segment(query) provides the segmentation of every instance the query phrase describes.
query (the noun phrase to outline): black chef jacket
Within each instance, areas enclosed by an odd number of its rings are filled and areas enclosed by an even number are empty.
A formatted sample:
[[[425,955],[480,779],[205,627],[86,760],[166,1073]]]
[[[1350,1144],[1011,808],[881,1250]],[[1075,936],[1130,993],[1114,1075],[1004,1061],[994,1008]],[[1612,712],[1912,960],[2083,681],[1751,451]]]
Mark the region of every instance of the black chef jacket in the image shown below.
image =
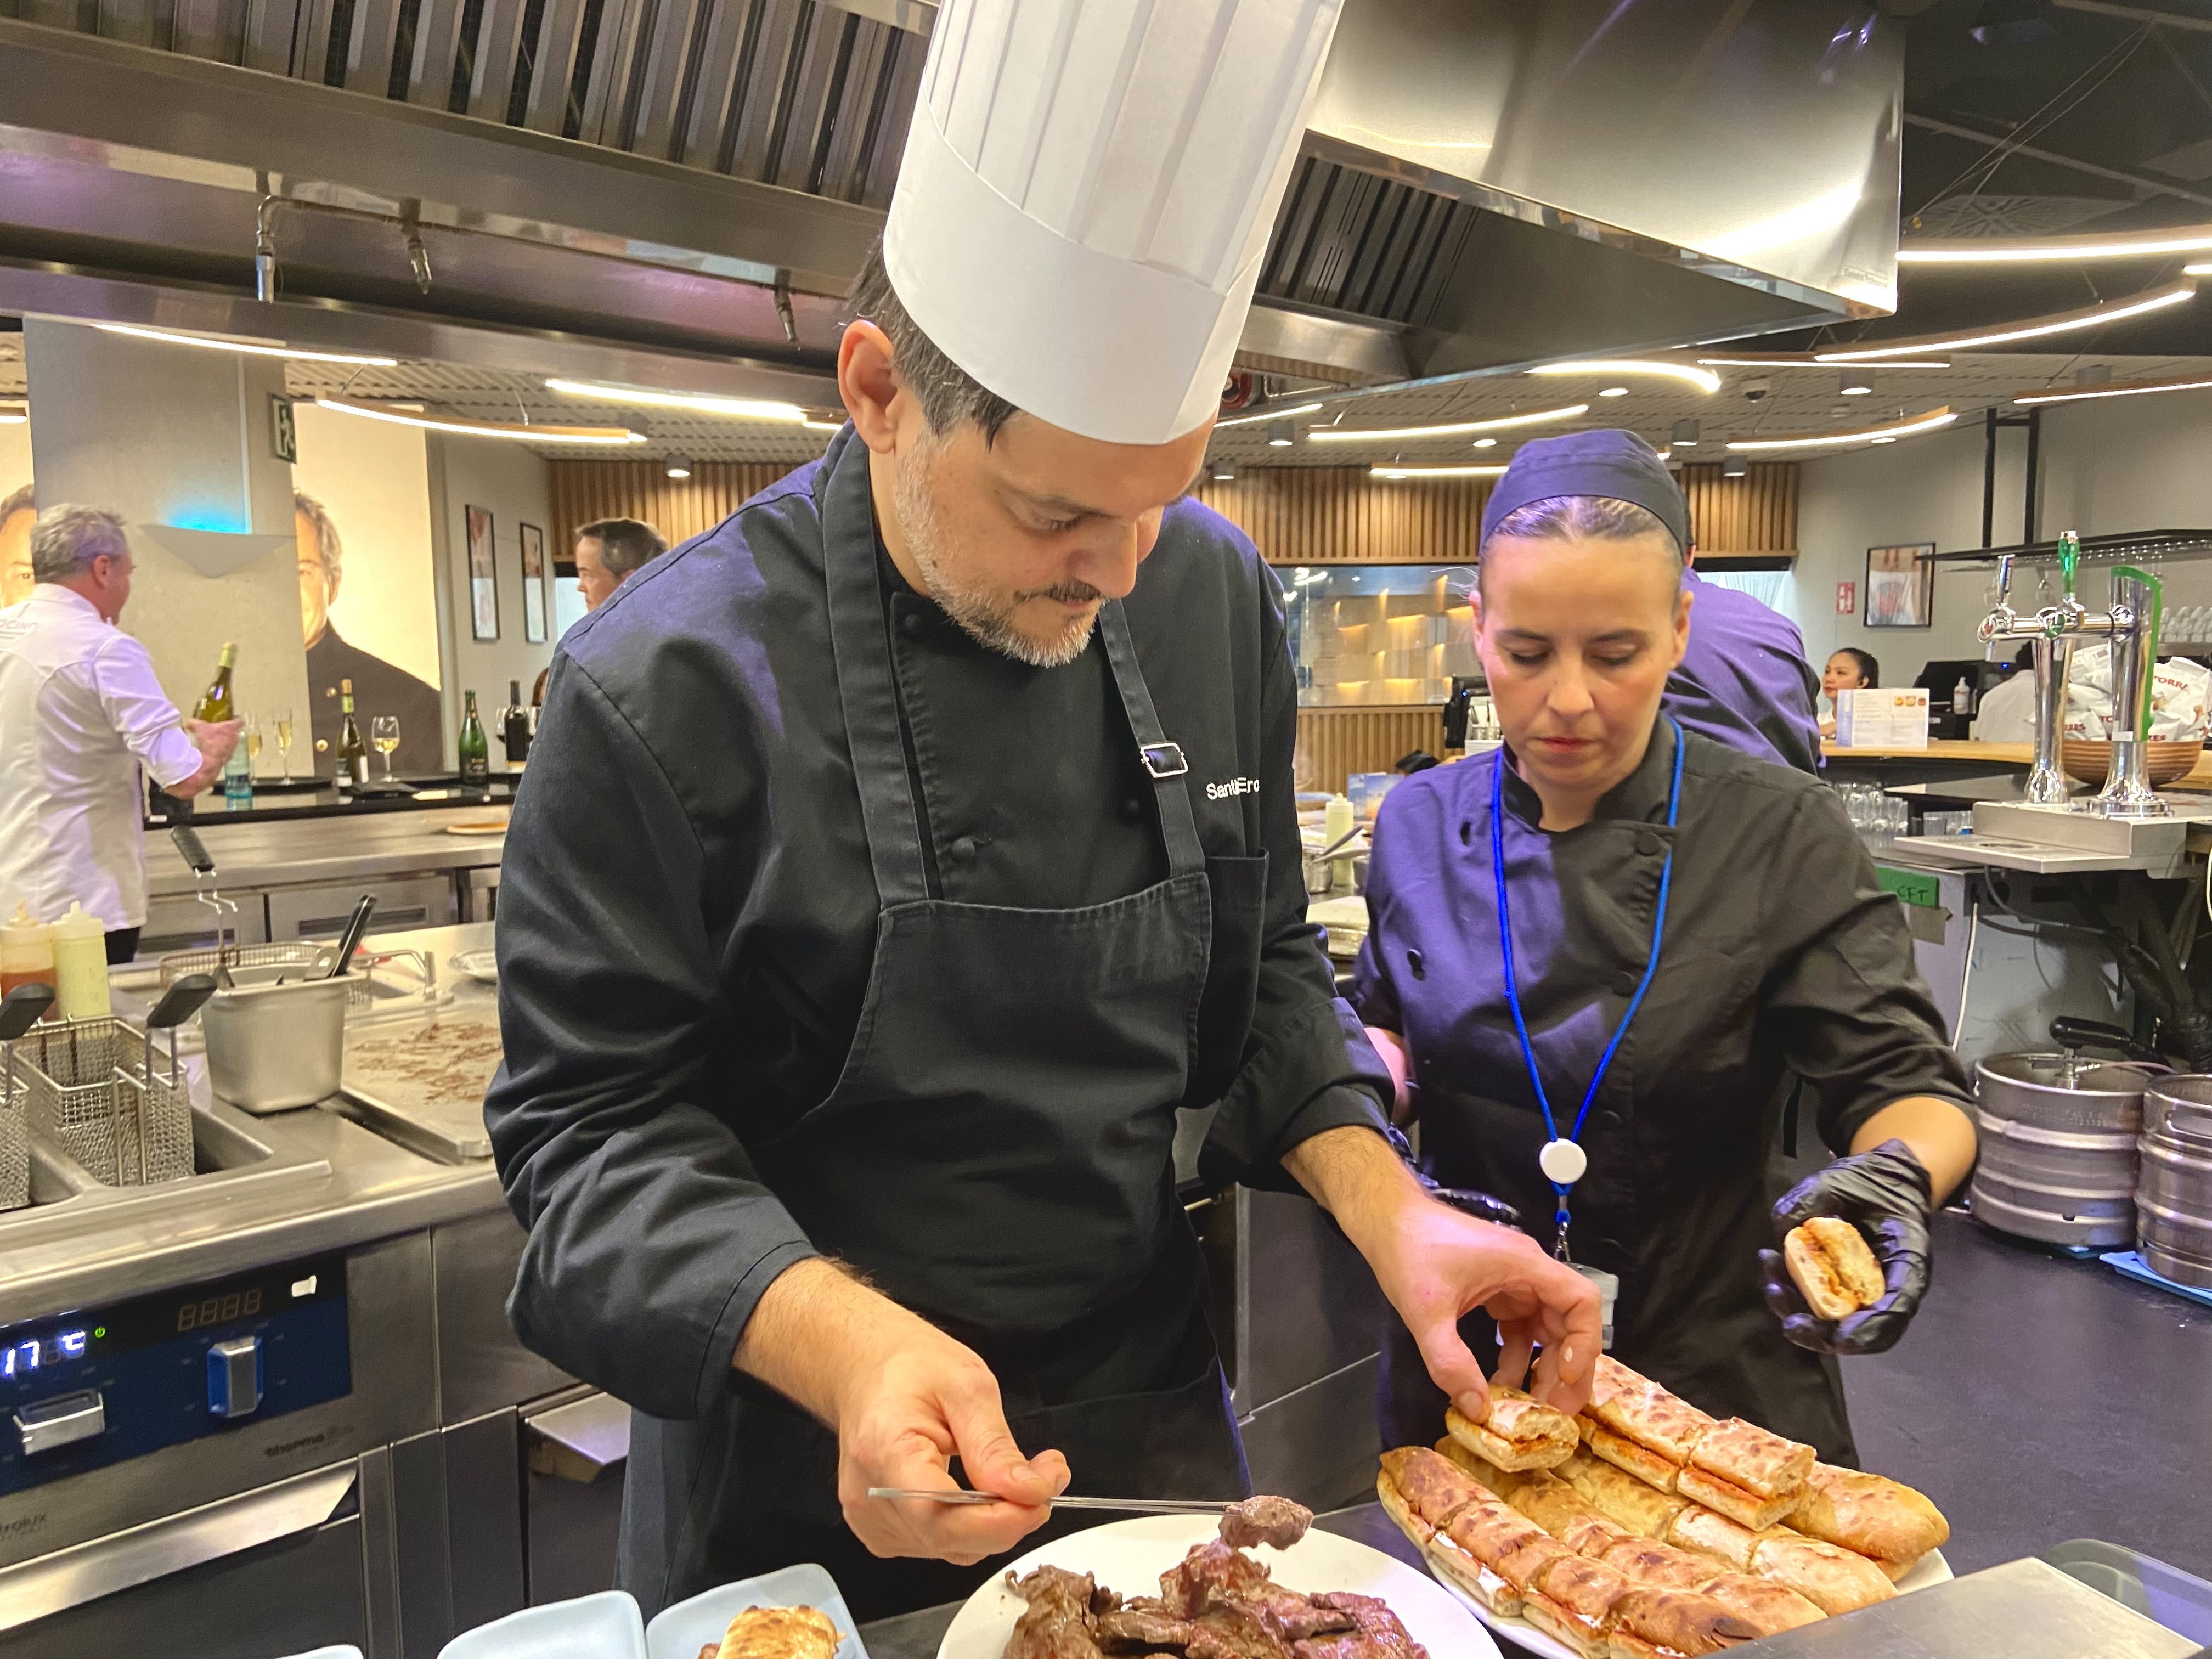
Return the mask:
[[[742,1327],[771,1279],[814,1250],[747,1154],[826,1097],[851,1046],[877,929],[878,905],[828,633],[819,497],[851,431],[818,463],[801,469],[634,578],[564,636],[504,851],[498,935],[504,1060],[485,1111],[509,1202],[531,1232],[509,1310],[525,1342],[563,1368],[659,1418],[690,1419],[722,1399]],[[1208,995],[1200,1014],[1233,1027],[1209,1152],[1255,1182],[1282,1184],[1281,1154],[1329,1127],[1382,1127],[1378,1100],[1388,1085],[1307,922],[1291,773],[1297,709],[1279,586],[1247,537],[1188,500],[1172,506],[1124,608],[1161,725],[1188,756],[1187,790],[1206,856],[1267,856],[1266,928],[1249,1013]],[[1118,896],[1153,878],[1158,830],[1098,643],[1066,668],[1033,670],[978,646],[912,592],[890,594],[887,634],[936,892],[969,903],[1069,907]]]
[[[1815,1091],[1820,1134],[1840,1154],[1875,1111],[1905,1096],[1970,1100],[1966,1080],[1917,972],[1899,903],[1882,888],[1834,793],[1802,773],[1753,760],[1692,732],[1686,737],[1678,828],[1665,823],[1675,739],[1662,720],[1638,770],[1601,799],[1593,821],[1559,834],[1541,830],[1540,798],[1509,766],[1503,779],[1504,836],[1520,1000],[1554,1117],[1565,1134],[1648,961],[1662,869],[1671,848],[1674,861],[1659,970],[1603,1081],[1580,1139],[1590,1163],[1571,1194],[1575,1257],[1620,1275],[1615,1353],[1708,1412],[1743,1416],[1846,1459],[1851,1449],[1832,1370],[1788,1342],[1761,1298],[1755,1252],[1773,1243],[1766,1175],[1785,1067]],[[1419,1083],[1423,1152],[1446,1183],[1485,1188],[1519,1206],[1528,1230],[1550,1244],[1554,1195],[1535,1164],[1546,1133],[1504,995],[1491,839],[1490,789],[1502,750],[1407,778],[1387,797],[1376,834],[1354,1000],[1369,1023],[1404,1036]],[[1402,1417],[1444,1403],[1416,1365],[1394,1391]]]

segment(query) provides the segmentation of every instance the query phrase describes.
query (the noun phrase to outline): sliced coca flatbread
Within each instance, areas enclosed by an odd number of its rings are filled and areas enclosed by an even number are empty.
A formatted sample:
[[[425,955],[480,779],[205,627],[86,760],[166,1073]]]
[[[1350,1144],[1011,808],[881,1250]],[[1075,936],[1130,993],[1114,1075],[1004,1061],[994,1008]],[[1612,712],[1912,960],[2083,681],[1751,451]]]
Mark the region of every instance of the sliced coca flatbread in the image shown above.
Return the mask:
[[[1569,1482],[1580,1495],[1606,1517],[1644,1537],[1662,1537],[1674,1517],[1689,1501],[1686,1498],[1667,1494],[1583,1450],[1561,1465],[1556,1473]]]
[[[1789,1517],[1791,1525],[1802,1533],[1876,1559],[1893,1577],[1949,1539],[1949,1524],[1938,1508],[1920,1492],[1886,1477],[1816,1463],[1807,1477],[1806,1487]]]
[[[1633,1475],[1662,1492],[1674,1492],[1680,1466],[1658,1452],[1595,1421],[1584,1419],[1583,1437],[1591,1454]]]
[[[1763,1499],[1791,1496],[1801,1491],[1816,1458],[1814,1447],[1790,1440],[1737,1417],[1714,1425],[1701,1437],[1688,1462],[1692,1466],[1718,1476]]]
[[[1685,1590],[1695,1589],[1725,1571],[1719,1563],[1649,1538],[1638,1538],[1617,1542],[1605,1549],[1599,1559],[1639,1587]]]
[[[1827,1617],[1820,1606],[1784,1584],[1739,1572],[1722,1575],[1701,1587],[1700,1593],[1717,1601],[1759,1629],[1762,1636],[1772,1636]]]
[[[1754,1531],[1771,1527],[1787,1515],[1798,1500],[1795,1492],[1765,1498],[1701,1468],[1691,1467],[1680,1471],[1675,1489],[1682,1498],[1702,1504]]]
[[[1763,1540],[1753,1553],[1753,1570],[1756,1576],[1784,1584],[1802,1595],[1832,1616],[1893,1598],[1897,1593],[1889,1577],[1870,1560],[1835,1545],[1785,1532]]]

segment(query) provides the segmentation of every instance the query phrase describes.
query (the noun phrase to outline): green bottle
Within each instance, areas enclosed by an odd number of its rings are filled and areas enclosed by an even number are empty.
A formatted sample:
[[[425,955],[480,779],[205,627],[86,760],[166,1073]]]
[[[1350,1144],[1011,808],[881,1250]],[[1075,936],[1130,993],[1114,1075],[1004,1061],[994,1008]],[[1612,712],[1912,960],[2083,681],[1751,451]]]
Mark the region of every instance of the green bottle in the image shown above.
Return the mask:
[[[486,733],[479,718],[476,693],[471,690],[465,691],[465,715],[459,742],[459,775],[463,786],[489,788],[489,750]]]

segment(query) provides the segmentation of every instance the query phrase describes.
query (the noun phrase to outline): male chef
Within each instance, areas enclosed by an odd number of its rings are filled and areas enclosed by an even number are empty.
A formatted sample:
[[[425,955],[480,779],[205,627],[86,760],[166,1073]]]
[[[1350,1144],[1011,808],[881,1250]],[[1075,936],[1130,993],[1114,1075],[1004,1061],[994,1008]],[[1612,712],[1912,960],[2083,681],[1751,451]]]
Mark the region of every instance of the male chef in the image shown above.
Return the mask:
[[[1278,586],[1246,537],[1188,499],[1337,10],[1337,0],[1188,0],[1171,8],[951,0],[941,8],[879,262],[861,276],[837,369],[850,422],[825,454],[631,580],[565,637],[504,856],[498,947],[506,1060],[486,1105],[501,1172],[530,1237],[509,1310],[526,1342],[635,1407],[620,1578],[650,1609],[728,1579],[809,1559],[828,1566],[861,1619],[959,1596],[1038,1526],[1056,1493],[1228,1498],[1249,1480],[1206,1315],[1205,1275],[1171,1167],[1177,1108],[1218,1104],[1209,1148],[1218,1168],[1310,1192],[1366,1257],[1444,1389],[1479,1415],[1486,1385],[1455,1328],[1478,1305],[1505,1322],[1497,1372],[1514,1381],[1541,1342],[1534,1387],[1571,1407],[1585,1397],[1599,1339],[1589,1287],[1530,1240],[1434,1203],[1385,1137],[1388,1085],[1306,924],[1291,773],[1296,696]],[[867,1494],[965,1484],[1000,1501],[960,1508]]]

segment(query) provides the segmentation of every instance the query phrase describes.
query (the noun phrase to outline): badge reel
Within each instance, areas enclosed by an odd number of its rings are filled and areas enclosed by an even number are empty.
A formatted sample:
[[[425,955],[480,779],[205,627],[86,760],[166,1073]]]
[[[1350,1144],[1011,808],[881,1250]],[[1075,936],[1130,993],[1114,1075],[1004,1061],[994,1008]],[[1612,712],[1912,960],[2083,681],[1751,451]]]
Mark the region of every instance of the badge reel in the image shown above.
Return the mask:
[[[1573,1261],[1568,1250],[1567,1211],[1563,1195],[1558,1213],[1559,1223],[1554,1253],[1571,1268],[1593,1285],[1601,1296],[1601,1346],[1608,1351],[1614,1346],[1616,1307],[1620,1281],[1617,1273]],[[1562,1188],[1571,1188],[1588,1170],[1588,1157],[1579,1145],[1570,1139],[1555,1139],[1546,1143],[1539,1153],[1539,1166],[1546,1177]]]

